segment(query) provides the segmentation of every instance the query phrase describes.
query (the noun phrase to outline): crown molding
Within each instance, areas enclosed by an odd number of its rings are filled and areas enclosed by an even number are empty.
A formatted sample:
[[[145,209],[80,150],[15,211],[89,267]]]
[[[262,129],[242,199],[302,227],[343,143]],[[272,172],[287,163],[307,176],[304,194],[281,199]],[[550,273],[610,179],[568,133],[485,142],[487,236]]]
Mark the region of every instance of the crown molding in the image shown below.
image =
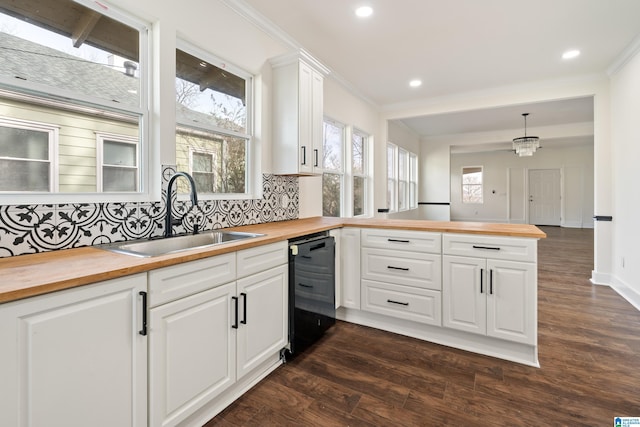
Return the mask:
[[[640,52],[640,36],[638,36],[629,44],[607,69],[606,72],[609,77],[611,77],[618,73],[633,57]]]

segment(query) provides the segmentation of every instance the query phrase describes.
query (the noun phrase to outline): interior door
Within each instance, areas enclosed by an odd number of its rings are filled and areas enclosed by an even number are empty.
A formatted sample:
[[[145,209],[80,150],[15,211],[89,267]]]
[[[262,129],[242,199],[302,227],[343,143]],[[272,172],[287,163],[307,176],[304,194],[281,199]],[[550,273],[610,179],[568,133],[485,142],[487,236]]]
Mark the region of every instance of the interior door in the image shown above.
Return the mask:
[[[559,226],[561,222],[561,194],[560,173],[560,169],[535,169],[529,171],[529,223],[536,225],[546,225]]]

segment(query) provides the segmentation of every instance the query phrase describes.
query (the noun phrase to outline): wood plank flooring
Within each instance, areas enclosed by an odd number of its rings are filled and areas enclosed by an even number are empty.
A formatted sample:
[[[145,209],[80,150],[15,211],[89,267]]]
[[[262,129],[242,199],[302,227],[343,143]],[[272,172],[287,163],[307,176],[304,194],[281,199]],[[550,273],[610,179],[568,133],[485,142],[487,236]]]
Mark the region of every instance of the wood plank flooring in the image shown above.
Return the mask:
[[[479,426],[612,426],[614,416],[640,416],[640,313],[608,287],[592,285],[589,280],[593,266],[593,230],[541,227],[549,236],[539,242],[539,349],[540,369],[508,362],[344,322],[340,322],[306,353],[277,370],[205,426]]]

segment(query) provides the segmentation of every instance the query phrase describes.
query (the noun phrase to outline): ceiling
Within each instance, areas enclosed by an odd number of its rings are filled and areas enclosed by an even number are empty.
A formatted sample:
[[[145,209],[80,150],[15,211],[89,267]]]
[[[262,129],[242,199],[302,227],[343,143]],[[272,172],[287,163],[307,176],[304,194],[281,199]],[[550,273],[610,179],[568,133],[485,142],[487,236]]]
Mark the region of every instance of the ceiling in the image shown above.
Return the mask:
[[[381,109],[399,105],[494,88],[548,80],[568,79],[607,73],[607,69],[640,34],[640,0],[357,0],[240,0],[252,7],[282,30],[366,98]],[[495,109],[409,119],[403,121],[422,136],[499,129],[516,129],[522,126],[522,112],[530,112],[530,125],[543,126],[562,120],[593,120],[592,101],[584,100]],[[353,12],[360,5],[370,5],[374,10],[373,15],[365,19],[357,18]],[[582,55],[572,60],[562,60],[562,53],[570,49],[579,49]],[[407,83],[412,79],[422,79],[422,86],[412,89]]]

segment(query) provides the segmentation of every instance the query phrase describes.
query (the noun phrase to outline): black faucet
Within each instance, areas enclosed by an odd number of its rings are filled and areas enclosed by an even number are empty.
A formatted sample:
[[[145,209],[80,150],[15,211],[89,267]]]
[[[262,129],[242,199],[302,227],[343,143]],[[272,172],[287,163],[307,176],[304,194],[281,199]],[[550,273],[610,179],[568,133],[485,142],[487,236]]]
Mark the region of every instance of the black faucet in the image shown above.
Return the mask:
[[[192,208],[197,206],[198,202],[195,182],[192,177],[192,176],[184,172],[176,172],[170,179],[167,186],[167,200],[166,205],[165,226],[164,237],[167,238],[172,236],[173,232],[172,228],[173,224],[172,213],[172,188],[175,180],[180,176],[184,177],[189,181],[191,190],[190,195],[192,206]],[[194,223],[193,234],[198,234],[198,224]]]

